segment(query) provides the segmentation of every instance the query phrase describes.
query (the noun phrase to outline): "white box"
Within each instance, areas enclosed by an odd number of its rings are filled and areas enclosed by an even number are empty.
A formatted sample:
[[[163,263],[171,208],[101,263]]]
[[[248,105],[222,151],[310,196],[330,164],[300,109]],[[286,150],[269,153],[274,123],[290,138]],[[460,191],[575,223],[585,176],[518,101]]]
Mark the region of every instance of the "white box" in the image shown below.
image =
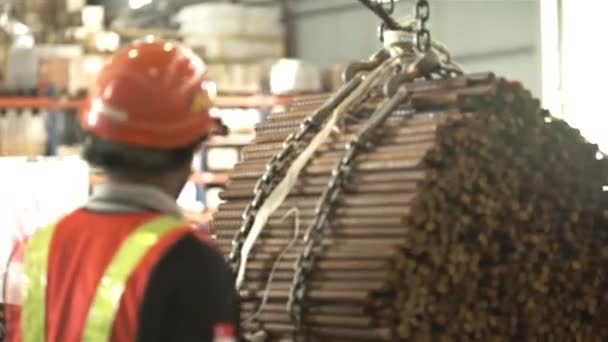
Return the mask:
[[[262,65],[258,64],[253,65],[243,64],[209,64],[207,72],[208,78],[214,81],[220,93],[254,93],[259,91],[262,82],[268,73],[264,71],[266,70]]]
[[[281,37],[284,33],[283,23],[281,21],[281,10],[279,6],[249,6],[244,8],[244,34],[254,36],[260,36]]]
[[[238,148],[232,147],[208,147],[206,153],[206,169],[210,171],[225,171],[232,170],[237,163],[239,162],[240,158],[240,152]]]
[[[53,223],[62,216],[84,204],[88,198],[89,186],[89,166],[79,158],[52,158],[40,158],[32,162],[26,158],[0,158],[0,214],[0,275],[4,273],[9,255],[13,248],[16,241],[20,241],[33,233],[39,228]],[[0,283],[0,294],[2,291]]]
[[[86,5],[86,1],[84,0],[66,0],[66,10],[69,12],[74,12],[82,10],[82,8]]]
[[[322,90],[321,70],[318,66],[295,59],[282,59],[272,66],[270,81],[270,85],[272,94],[277,95],[284,95],[311,92],[318,92]]]
[[[212,188],[207,188],[205,191],[205,204],[207,208],[212,209],[216,209],[224,202],[220,197],[220,193],[225,189],[218,187],[210,187]]]
[[[244,32],[244,28],[243,13],[244,7],[238,4],[222,3],[204,3],[202,4],[187,6],[181,9],[179,13],[175,15],[174,20],[180,24],[183,31],[190,31],[199,33],[222,34],[230,34],[239,35]],[[188,30],[183,29],[187,26]]]
[[[267,38],[247,36],[213,35],[193,32],[189,31],[183,31],[184,43],[189,46],[195,49],[204,51],[203,58],[222,60],[240,60],[270,58],[279,58],[283,56],[283,41],[279,38]]]
[[[83,25],[88,30],[93,32],[98,31],[102,31],[103,27],[105,15],[105,9],[103,6],[93,5],[88,5],[83,8],[81,13]]]

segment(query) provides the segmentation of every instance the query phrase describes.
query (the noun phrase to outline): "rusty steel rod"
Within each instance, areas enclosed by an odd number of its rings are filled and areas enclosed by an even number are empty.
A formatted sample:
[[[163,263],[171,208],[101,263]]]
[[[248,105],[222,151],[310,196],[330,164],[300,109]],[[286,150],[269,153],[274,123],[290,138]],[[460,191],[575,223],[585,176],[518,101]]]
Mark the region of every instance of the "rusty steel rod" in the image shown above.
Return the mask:
[[[441,80],[418,81],[406,85],[413,94],[411,101],[393,112],[382,132],[355,162],[320,245],[310,251],[318,256],[317,266],[307,280],[304,332],[315,341],[340,341],[563,340],[600,341],[608,338],[603,309],[608,303],[604,296],[608,283],[598,276],[608,260],[601,252],[608,241],[608,236],[598,224],[600,196],[608,168],[594,158],[598,148],[584,142],[579,133],[557,120],[552,121],[540,108],[540,103],[523,87],[486,73]],[[294,325],[286,307],[298,258],[304,250],[303,233],[319,212],[315,205],[330,180],[332,170],[347,150],[346,146],[383,100],[375,94],[340,123],[340,134],[333,134],[306,166],[291,193],[272,216],[252,250],[241,294],[244,319],[257,312],[268,289],[268,299],[257,318],[244,324],[246,331],[266,330],[273,341],[292,336]],[[231,241],[241,224],[241,213],[253,197],[253,185],[264,172],[267,161],[280,151],[284,138],[328,98],[321,96],[296,102],[284,112],[271,114],[268,122],[258,125],[255,143],[243,149],[244,161],[235,168],[211,231],[218,237],[217,248],[226,255],[231,250]],[[296,215],[299,219],[300,233],[291,249],[285,250],[294,238]]]

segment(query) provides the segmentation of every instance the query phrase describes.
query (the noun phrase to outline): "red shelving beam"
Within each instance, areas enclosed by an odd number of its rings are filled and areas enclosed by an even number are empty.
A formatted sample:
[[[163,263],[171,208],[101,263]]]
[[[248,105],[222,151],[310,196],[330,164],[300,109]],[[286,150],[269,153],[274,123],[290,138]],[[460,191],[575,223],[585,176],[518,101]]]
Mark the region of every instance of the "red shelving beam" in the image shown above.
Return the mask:
[[[83,101],[81,100],[54,100],[49,98],[35,97],[0,97],[0,108],[43,108],[48,110],[57,109],[75,109],[77,110],[81,108]]]
[[[191,181],[198,185],[219,184],[224,184],[228,182],[229,176],[229,172],[195,172],[190,176],[190,181]],[[105,180],[104,175],[92,173],[89,177],[90,185],[96,185],[104,182]]]
[[[288,105],[293,101],[293,97],[271,96],[234,96],[220,95],[215,99],[214,104],[216,107],[223,108],[241,107],[248,108],[270,108],[274,106],[281,105]]]
[[[0,97],[0,108],[33,108],[56,109],[80,109],[84,100],[54,100],[49,98],[39,97]],[[214,106],[221,108],[239,107],[248,108],[270,108],[277,105],[286,105],[292,103],[293,97],[255,96],[219,96],[215,101]]]

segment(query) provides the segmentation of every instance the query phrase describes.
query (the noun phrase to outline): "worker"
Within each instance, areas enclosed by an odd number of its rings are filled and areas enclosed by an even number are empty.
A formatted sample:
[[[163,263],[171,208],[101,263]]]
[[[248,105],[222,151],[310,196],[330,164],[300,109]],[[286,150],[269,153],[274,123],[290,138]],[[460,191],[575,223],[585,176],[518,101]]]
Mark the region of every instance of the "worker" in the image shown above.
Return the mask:
[[[214,129],[215,124],[208,113],[211,103],[203,62],[188,49],[171,42],[149,40],[135,43],[117,52],[102,69],[80,118],[85,134],[82,154],[89,163],[104,170],[108,181],[95,187],[92,196],[83,207],[67,215],[54,225],[40,229],[27,240],[21,265],[23,278],[15,277],[13,282],[23,279],[19,310],[8,314],[9,342],[100,342],[237,341],[239,314],[232,273],[208,237],[189,228],[175,202],[190,175],[193,155]]]

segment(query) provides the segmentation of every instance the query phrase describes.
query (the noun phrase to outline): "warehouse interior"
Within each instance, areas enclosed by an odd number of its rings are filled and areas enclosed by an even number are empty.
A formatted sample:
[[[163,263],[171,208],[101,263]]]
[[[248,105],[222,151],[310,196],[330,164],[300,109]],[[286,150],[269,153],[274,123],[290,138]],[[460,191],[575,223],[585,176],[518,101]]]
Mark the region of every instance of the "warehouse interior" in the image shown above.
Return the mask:
[[[233,276],[225,289],[238,295],[240,321],[228,330],[215,328],[212,341],[603,341],[608,339],[607,312],[608,218],[608,115],[605,106],[608,45],[603,44],[608,1],[535,0],[0,0],[0,338],[0,342],[41,341],[32,334],[11,334],[11,312],[27,305],[27,267],[28,241],[77,210],[86,210],[105,186],[121,187],[111,168],[135,151],[168,153],[168,159],[180,157],[180,137],[170,134],[180,124],[175,92],[189,86],[187,76],[167,61],[149,68],[185,79],[172,87],[150,81],[140,97],[138,88],[145,76],[129,74],[134,83],[123,89],[122,102],[103,102],[111,91],[102,92],[121,57],[129,62],[145,59],[139,44],[159,45],[166,52],[184,48],[182,59],[201,58],[205,77],[196,84],[198,95],[187,94],[191,113],[198,109],[208,118],[189,125],[199,133],[184,184],[175,199],[178,219],[213,244]],[[122,138],[130,114],[174,104],[174,112],[144,115],[137,135],[163,115],[166,137],[129,143]],[[90,161],[90,142],[113,138],[128,152]],[[158,182],[143,163],[137,172],[146,186]],[[96,131],[98,116],[111,121]],[[128,341],[109,337],[89,341]],[[44,341],[68,341],[48,335]],[[122,108],[138,102],[138,109]],[[78,267],[87,268],[87,257]]]

